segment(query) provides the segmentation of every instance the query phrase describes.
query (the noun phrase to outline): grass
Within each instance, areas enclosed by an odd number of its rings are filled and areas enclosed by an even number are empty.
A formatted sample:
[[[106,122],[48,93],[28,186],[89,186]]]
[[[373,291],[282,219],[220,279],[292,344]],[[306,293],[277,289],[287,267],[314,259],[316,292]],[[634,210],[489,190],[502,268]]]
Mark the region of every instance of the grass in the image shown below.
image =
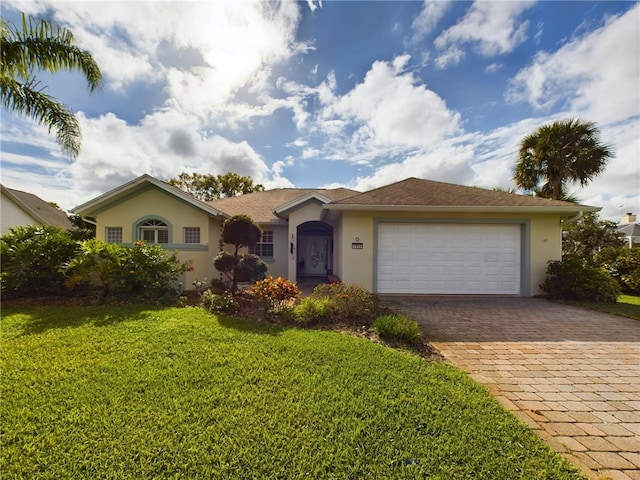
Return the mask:
[[[567,301],[568,304],[591,310],[598,311],[624,317],[640,320],[640,296],[624,295],[620,295],[617,300],[617,303],[603,303],[574,301]]]
[[[228,317],[215,317],[198,308],[168,309],[122,306],[114,307],[25,307],[3,310],[0,341],[2,381],[0,411],[1,433],[0,470],[3,478],[59,479],[64,478],[156,478],[267,479],[273,478],[394,479],[579,479],[585,478],[524,425],[503,409],[486,391],[453,366],[441,362],[429,363],[413,355],[393,350],[363,339],[333,332],[274,327]]]

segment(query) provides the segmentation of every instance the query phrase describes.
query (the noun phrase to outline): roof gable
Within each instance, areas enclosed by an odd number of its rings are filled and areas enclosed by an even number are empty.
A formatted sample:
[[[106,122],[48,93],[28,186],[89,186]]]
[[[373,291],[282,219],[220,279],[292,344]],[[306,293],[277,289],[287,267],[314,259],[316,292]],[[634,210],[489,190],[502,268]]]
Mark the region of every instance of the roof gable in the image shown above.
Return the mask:
[[[344,188],[328,189],[310,189],[284,188],[251,193],[236,197],[228,197],[208,202],[212,206],[230,216],[241,214],[247,214],[257,223],[279,222],[286,217],[291,210],[309,201],[317,201],[324,203],[336,201],[353,195],[360,192]]]
[[[61,210],[49,204],[36,195],[23,191],[11,189],[0,185],[2,193],[8,197],[36,221],[44,225],[58,226],[64,229],[72,229],[74,227],[65,213]]]
[[[154,178],[149,175],[145,174],[123,185],[74,208],[71,212],[86,216],[94,216],[116,204],[123,201],[151,186],[159,189],[196,208],[201,210],[210,215],[217,216],[224,216],[223,213],[188,193],[167,183]]]
[[[519,209],[559,211],[596,211],[600,208],[576,204],[571,202],[562,201],[466,186],[421,179],[413,177],[334,202],[326,207],[332,209],[350,209],[386,207],[414,209],[418,208],[427,209],[449,209],[488,210]]]

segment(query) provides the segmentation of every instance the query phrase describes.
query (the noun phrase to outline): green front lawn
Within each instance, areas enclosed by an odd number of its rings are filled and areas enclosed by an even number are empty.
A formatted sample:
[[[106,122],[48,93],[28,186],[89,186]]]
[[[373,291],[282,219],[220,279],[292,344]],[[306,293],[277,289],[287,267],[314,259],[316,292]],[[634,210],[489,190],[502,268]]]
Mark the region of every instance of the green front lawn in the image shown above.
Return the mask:
[[[640,320],[640,296],[624,295],[620,295],[617,300],[617,303],[603,303],[574,301],[567,301],[568,304],[591,310],[598,311],[624,317]]]
[[[125,306],[121,307],[25,307],[3,310],[1,329],[0,469],[3,479],[24,478],[136,478],[307,479],[311,478],[552,479],[585,478],[499,405],[486,391],[449,363],[430,363],[412,354],[396,351],[360,338],[334,332],[275,327],[227,317],[215,317],[198,308],[162,309]]]

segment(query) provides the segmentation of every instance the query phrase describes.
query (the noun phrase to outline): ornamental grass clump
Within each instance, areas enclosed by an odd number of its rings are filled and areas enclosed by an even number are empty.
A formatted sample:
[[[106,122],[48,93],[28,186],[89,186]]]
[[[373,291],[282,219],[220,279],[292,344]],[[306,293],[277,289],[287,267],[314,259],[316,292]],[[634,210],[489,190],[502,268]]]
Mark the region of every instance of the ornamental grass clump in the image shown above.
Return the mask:
[[[389,340],[403,341],[414,345],[418,343],[420,339],[420,330],[418,325],[415,321],[401,315],[389,314],[377,317],[373,322],[372,327],[381,338]]]
[[[335,309],[333,301],[327,297],[320,298],[308,297],[304,297],[299,304],[294,307],[294,314],[292,320],[296,323],[302,325],[330,323],[334,314]]]
[[[379,297],[360,286],[341,283],[334,283],[332,284],[321,284],[315,287],[312,293],[311,297],[316,299],[329,298],[333,305],[333,318],[334,322],[343,322],[362,325],[369,325],[372,319],[378,314],[379,308]]]
[[[257,281],[251,288],[251,292],[262,305],[265,319],[269,317],[269,315],[281,313],[291,307],[300,293],[297,284],[285,278],[269,276],[263,280]]]

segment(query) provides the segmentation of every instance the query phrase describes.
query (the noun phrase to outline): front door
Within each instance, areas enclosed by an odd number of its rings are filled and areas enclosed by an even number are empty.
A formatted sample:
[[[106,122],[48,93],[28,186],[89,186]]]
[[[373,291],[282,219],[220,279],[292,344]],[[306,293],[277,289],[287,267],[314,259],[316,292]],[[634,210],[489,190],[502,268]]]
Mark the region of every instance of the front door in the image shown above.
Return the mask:
[[[328,266],[327,263],[329,252],[329,237],[323,236],[306,236],[302,238],[302,247],[301,251],[302,255],[301,262],[302,270],[300,273],[306,276],[322,276],[326,275]]]

